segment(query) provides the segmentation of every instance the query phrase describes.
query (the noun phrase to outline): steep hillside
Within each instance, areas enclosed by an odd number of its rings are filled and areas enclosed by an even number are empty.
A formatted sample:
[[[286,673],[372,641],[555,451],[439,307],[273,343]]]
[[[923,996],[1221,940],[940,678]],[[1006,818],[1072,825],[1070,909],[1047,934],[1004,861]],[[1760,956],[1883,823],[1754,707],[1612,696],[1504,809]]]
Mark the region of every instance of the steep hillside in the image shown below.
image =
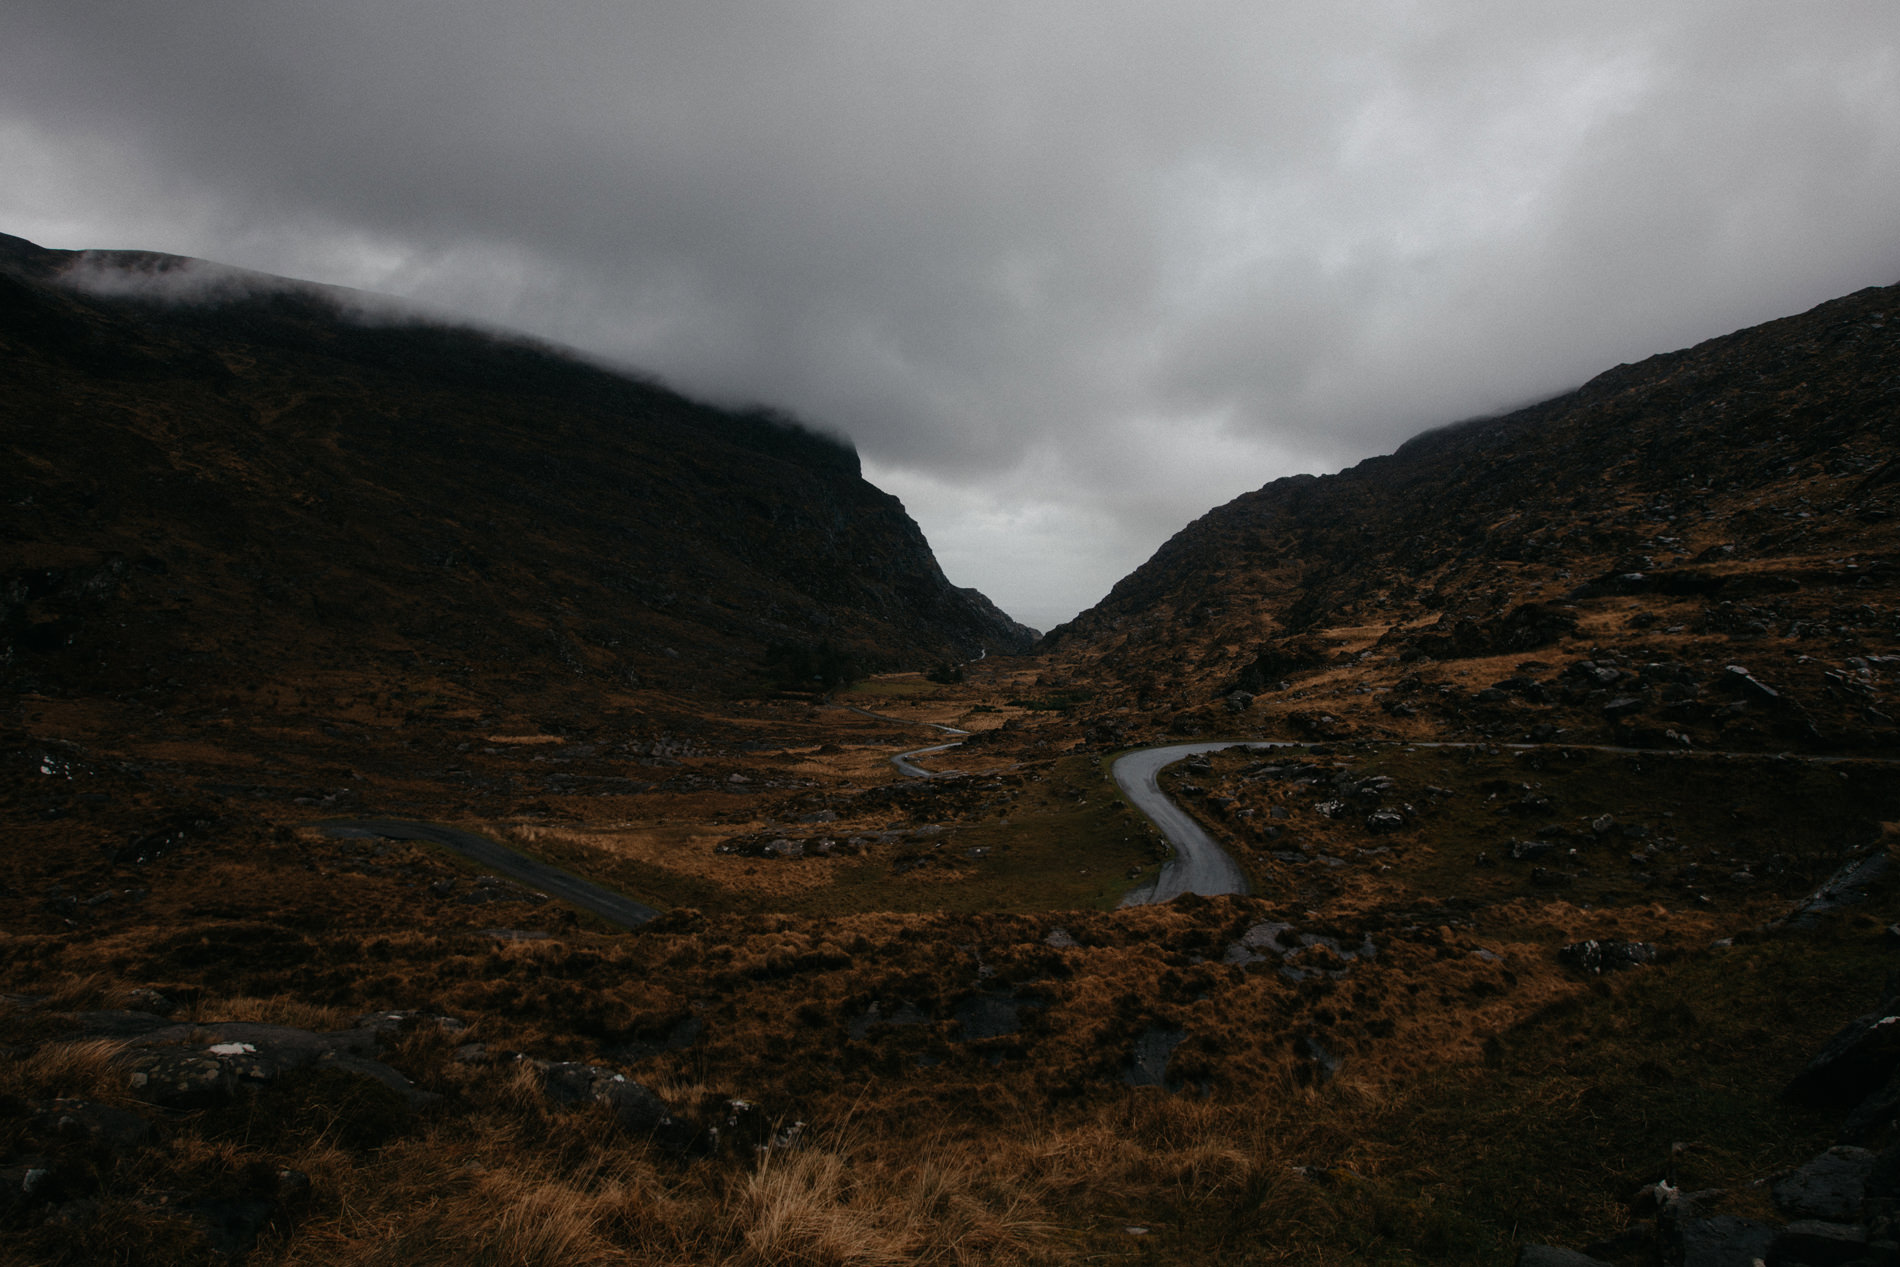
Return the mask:
[[[1283,478],[1213,511],[1180,532],[1095,608],[1048,635],[1044,645],[1142,719],[1196,731],[1264,692],[1263,711],[1335,733],[1400,736],[1442,731],[1520,738],[1537,725],[1578,735],[1677,735],[1727,743],[1892,743],[1895,725],[1874,702],[1893,666],[1877,659],[1900,644],[1893,594],[1900,572],[1900,319],[1900,287],[1867,289],[1801,314],[1606,372],[1575,391],[1512,414],[1440,429],[1333,476]],[[1771,698],[1726,670],[1740,660]],[[1615,663],[1579,668],[1596,646]]]
[[[1609,375],[1533,410],[1437,432],[1337,477],[1281,481],[1206,516],[1034,656],[1001,655],[812,690],[854,658],[928,667],[1026,636],[974,593],[949,588],[896,504],[861,481],[849,449],[769,416],[726,414],[524,344],[374,316],[359,299],[142,255],[95,260],[80,292],[53,279],[73,258],[13,243],[0,292],[7,458],[0,795],[0,1266],[55,1263],[1352,1264],[1891,1260],[1900,1171],[1900,1052],[1888,1035],[1900,895],[1900,754],[1893,751],[1896,364],[1883,290]],[[1170,847],[1119,788],[1121,750],[1178,735],[1276,742],[1163,753],[1160,786],[1232,863],[1240,883],[1151,905]]]
[[[679,690],[731,689],[822,660],[891,667],[1023,648],[1031,635],[973,592],[951,586],[898,501],[863,481],[851,447],[771,414],[721,411],[538,345],[379,311],[369,298],[159,255],[53,252],[0,238],[0,426],[10,478],[0,533],[2,671],[12,689],[186,698],[207,687],[253,686],[334,667],[368,674],[431,671],[489,698],[586,683]]]

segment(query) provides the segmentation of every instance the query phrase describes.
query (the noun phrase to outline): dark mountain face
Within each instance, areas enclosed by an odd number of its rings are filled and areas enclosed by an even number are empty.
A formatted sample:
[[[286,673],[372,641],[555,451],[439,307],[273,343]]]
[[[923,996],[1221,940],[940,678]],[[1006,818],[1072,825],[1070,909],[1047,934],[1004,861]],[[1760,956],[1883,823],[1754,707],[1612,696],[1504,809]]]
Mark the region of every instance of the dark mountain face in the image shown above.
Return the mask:
[[[1599,649],[1629,658],[1704,664],[1703,680],[1730,660],[1829,659],[1836,675],[1900,645],[1900,616],[1891,603],[1900,565],[1900,287],[1868,288],[1805,313],[1607,372],[1570,394],[1503,416],[1437,430],[1334,476],[1281,479],[1213,511],[1180,532],[1096,607],[1048,635],[1044,645],[1130,689],[1153,710],[1197,708],[1237,688],[1256,693],[1351,663],[1373,675],[1351,686],[1357,695],[1385,694],[1422,664]],[[1829,710],[1819,669],[1798,674],[1845,729],[1862,739],[1892,728],[1851,701]],[[1458,716],[1453,729],[1521,730],[1527,719]],[[1405,733],[1398,720],[1424,713],[1402,704],[1365,725]],[[1700,712],[1682,707],[1682,734]]]
[[[666,689],[741,688],[789,649],[821,648],[834,660],[889,667],[1024,649],[1033,635],[973,592],[951,586],[898,501],[863,481],[850,446],[768,413],[722,411],[524,341],[354,312],[349,293],[238,274],[218,274],[187,303],[199,265],[164,256],[46,251],[18,239],[0,239],[0,411],[9,477],[0,540],[6,675],[11,689],[169,693],[213,683],[268,680],[299,665],[397,670],[406,665],[531,692],[542,682],[608,681]],[[111,284],[76,288],[69,279],[82,269]]]

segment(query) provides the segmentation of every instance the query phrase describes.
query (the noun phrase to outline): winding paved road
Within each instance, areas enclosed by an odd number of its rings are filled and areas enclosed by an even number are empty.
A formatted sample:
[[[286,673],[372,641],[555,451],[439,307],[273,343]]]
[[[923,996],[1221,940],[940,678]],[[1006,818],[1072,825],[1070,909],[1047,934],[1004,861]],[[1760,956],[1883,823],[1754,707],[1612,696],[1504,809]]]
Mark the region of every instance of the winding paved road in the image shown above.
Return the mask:
[[[958,776],[960,772],[952,770],[933,772],[912,764],[910,758],[949,750],[959,746],[962,740],[909,750],[892,756],[890,760],[900,773],[908,777],[926,779]],[[846,710],[863,716],[904,725],[923,726],[948,734],[967,737],[971,732],[945,724],[894,717],[854,706],[844,705]]]
[[[315,824],[326,835],[336,838],[384,838],[400,840],[424,840],[443,846],[492,871],[496,871],[625,928],[634,929],[657,917],[659,911],[481,835],[457,829],[419,821],[373,819],[341,821]]]
[[[1249,885],[1240,867],[1189,814],[1160,790],[1157,777],[1163,768],[1190,756],[1238,747],[1263,749],[1290,745],[1283,741],[1190,743],[1138,750],[1116,759],[1111,770],[1116,783],[1134,806],[1154,823],[1175,850],[1152,885],[1133,890],[1121,900],[1122,907],[1162,902],[1186,892],[1209,896],[1247,893]]]
[[[1163,768],[1190,756],[1238,747],[1261,750],[1312,746],[1299,741],[1258,740],[1183,744],[1136,750],[1117,759],[1111,769],[1117,784],[1135,807],[1152,821],[1175,850],[1153,885],[1131,891],[1121,902],[1122,907],[1166,901],[1186,891],[1207,896],[1247,893],[1249,884],[1238,865],[1189,814],[1158,788],[1158,774]],[[1647,755],[1713,759],[1754,758],[1785,759],[1829,766],[1852,761],[1900,767],[1900,761],[1878,757],[1718,751],[1679,748],[1661,749],[1585,744],[1497,744],[1463,741],[1387,741],[1386,747],[1450,749],[1487,748],[1519,752],[1543,748],[1627,755]]]
[[[1116,759],[1111,770],[1116,783],[1134,806],[1154,823],[1175,851],[1152,884],[1128,893],[1121,906],[1163,902],[1188,891],[1207,896],[1247,893],[1249,885],[1240,867],[1186,811],[1159,789],[1158,774],[1163,768],[1187,757],[1238,747],[1262,750],[1311,746],[1286,739],[1178,744],[1132,751]],[[481,835],[437,824],[409,820],[365,819],[311,824],[332,838],[382,838],[429,841],[624,928],[635,929],[658,916],[657,910]],[[1633,748],[1605,745],[1545,745],[1428,741],[1393,741],[1391,747],[1482,748],[1521,751],[1544,747],[1634,755],[1661,755],[1709,758],[1774,757],[1827,765],[1853,760],[1900,767],[1896,759]],[[912,765],[907,759],[957,747],[954,742],[904,752],[891,759],[901,773],[916,778],[944,777],[955,772],[931,772]],[[936,723],[912,723],[959,735],[969,733]],[[906,720],[866,713],[890,721]]]

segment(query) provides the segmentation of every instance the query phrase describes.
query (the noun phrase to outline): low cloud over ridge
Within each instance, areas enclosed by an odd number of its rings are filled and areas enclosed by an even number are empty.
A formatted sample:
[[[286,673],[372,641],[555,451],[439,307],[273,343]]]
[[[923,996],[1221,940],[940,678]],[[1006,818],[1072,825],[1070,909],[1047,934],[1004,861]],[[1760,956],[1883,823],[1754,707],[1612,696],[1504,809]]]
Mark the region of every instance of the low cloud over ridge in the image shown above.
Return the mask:
[[[1094,600],[1182,523],[1218,501],[1292,470],[1327,470],[1391,447],[1421,427],[1549,394],[1608,367],[1900,277],[1900,42],[1885,1],[1817,6],[1653,0],[1553,12],[1500,3],[1188,4],[1079,3],[690,5],[340,0],[320,7],[199,0],[159,6],[20,0],[0,44],[0,229],[54,245],[147,247],[383,292],[557,339],[719,399],[773,402],[852,437],[872,477],[906,498],[954,577],[1041,627]]]

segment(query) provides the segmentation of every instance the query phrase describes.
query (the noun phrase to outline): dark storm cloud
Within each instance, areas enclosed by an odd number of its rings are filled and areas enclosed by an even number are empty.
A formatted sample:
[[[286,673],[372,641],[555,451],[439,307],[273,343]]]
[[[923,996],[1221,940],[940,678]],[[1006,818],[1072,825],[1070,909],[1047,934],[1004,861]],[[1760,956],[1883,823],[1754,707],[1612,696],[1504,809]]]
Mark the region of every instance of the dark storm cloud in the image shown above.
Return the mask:
[[[772,401],[851,434],[874,474],[916,510],[953,575],[1040,624],[1094,599],[1171,531],[1214,503],[1290,470],[1329,468],[1390,447],[1419,427],[1547,394],[1613,365],[1900,276],[1900,72],[1889,0],[1820,6],[1675,0],[1556,7],[1495,3],[695,3],[181,0],[163,5],[13,0],[0,44],[0,228],[60,245],[161,248],[403,295],[564,340],[722,398]]]

